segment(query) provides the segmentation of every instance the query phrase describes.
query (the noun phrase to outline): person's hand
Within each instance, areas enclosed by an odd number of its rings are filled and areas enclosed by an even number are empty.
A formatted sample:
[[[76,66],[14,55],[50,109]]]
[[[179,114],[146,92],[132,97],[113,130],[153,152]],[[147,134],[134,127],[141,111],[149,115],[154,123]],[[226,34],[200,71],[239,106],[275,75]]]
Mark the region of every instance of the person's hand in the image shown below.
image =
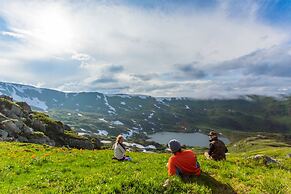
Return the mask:
[[[170,179],[168,179],[164,182],[163,187],[169,187],[171,182]]]

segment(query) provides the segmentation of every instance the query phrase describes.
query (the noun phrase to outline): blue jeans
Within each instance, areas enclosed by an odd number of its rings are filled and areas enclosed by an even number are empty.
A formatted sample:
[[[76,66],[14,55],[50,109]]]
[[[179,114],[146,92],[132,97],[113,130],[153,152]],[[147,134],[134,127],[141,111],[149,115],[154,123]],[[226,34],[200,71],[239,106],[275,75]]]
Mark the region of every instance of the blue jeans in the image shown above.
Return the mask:
[[[180,168],[176,167],[176,175],[180,176],[181,177],[182,177],[187,174],[184,174]],[[197,161],[195,165],[196,168],[200,168],[200,165],[198,161]]]

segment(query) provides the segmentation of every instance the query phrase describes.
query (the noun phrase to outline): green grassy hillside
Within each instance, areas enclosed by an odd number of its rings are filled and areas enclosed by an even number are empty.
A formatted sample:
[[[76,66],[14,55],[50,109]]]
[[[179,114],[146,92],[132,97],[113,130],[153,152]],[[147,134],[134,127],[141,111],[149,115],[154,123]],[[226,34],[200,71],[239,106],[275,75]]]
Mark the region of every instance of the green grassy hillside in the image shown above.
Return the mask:
[[[291,193],[291,188],[290,184],[291,176],[291,158],[286,156],[291,153],[291,148],[284,144],[277,144],[271,140],[261,139],[250,139],[240,142],[231,147],[226,161],[218,162],[206,160],[200,152],[198,157],[203,173],[200,177],[191,179],[185,182],[176,177],[171,177],[169,186],[162,186],[167,178],[166,164],[170,154],[144,153],[129,153],[133,158],[133,162],[119,162],[111,159],[113,152],[110,150],[97,150],[93,151],[51,147],[44,145],[0,142],[0,193],[224,193],[285,193]],[[261,160],[256,160],[248,158],[257,154],[264,154],[272,157],[280,163],[267,165]]]

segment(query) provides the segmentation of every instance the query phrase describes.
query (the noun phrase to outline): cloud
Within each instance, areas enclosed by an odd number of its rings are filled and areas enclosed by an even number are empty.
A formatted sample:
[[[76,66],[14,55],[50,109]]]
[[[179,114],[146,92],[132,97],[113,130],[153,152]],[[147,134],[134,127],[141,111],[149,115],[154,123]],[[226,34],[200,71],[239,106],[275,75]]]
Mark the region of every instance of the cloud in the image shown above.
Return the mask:
[[[247,55],[228,61],[223,62],[216,65],[216,69],[218,73],[225,75],[226,72],[231,72],[231,73],[235,72],[239,73],[239,72],[243,75],[252,75],[256,76],[259,75],[263,75],[279,77],[291,77],[291,71],[290,67],[291,55],[288,53],[291,48],[291,45],[282,45],[278,46],[275,46],[271,48],[258,50]]]
[[[195,63],[193,64],[188,64],[182,65],[178,65],[177,68],[182,74],[182,75],[176,77],[184,77],[192,79],[200,79],[205,77],[206,75],[207,74],[203,71],[195,67]]]
[[[108,70],[109,73],[119,73],[123,71],[124,71],[124,67],[120,65],[113,65],[109,67]]]
[[[107,83],[114,83],[118,82],[118,80],[111,77],[102,77],[104,78],[100,78],[93,81],[92,84]]]
[[[226,1],[188,1],[183,6],[177,1],[149,1],[145,2],[139,1],[134,2],[130,1],[32,1],[26,2],[16,1],[0,1],[0,76],[7,81],[35,84],[41,83],[43,87],[55,88],[67,91],[84,91],[98,90],[125,93],[141,93],[149,95],[166,96],[190,96],[194,97],[235,96],[242,94],[256,92],[260,94],[275,94],[279,91],[290,92],[289,80],[290,76],[289,64],[290,58],[290,46],[286,46],[290,40],[289,25],[276,25],[266,16],[263,8],[264,4],[257,1],[248,1],[233,3]],[[264,84],[263,79],[271,80]],[[50,79],[54,75],[56,79]]]
[[[153,79],[157,79],[159,76],[159,74],[155,73],[151,73],[147,74],[134,74],[132,75],[133,79],[136,79],[142,81],[148,81]]]

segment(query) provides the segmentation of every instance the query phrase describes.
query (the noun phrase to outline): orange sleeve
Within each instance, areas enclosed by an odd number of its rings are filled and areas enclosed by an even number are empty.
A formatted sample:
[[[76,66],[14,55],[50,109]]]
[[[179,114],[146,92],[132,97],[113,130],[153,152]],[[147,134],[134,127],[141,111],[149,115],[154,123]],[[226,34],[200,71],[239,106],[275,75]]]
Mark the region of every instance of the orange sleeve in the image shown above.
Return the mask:
[[[168,175],[171,176],[175,175],[176,174],[176,170],[173,157],[170,157],[168,163]]]

